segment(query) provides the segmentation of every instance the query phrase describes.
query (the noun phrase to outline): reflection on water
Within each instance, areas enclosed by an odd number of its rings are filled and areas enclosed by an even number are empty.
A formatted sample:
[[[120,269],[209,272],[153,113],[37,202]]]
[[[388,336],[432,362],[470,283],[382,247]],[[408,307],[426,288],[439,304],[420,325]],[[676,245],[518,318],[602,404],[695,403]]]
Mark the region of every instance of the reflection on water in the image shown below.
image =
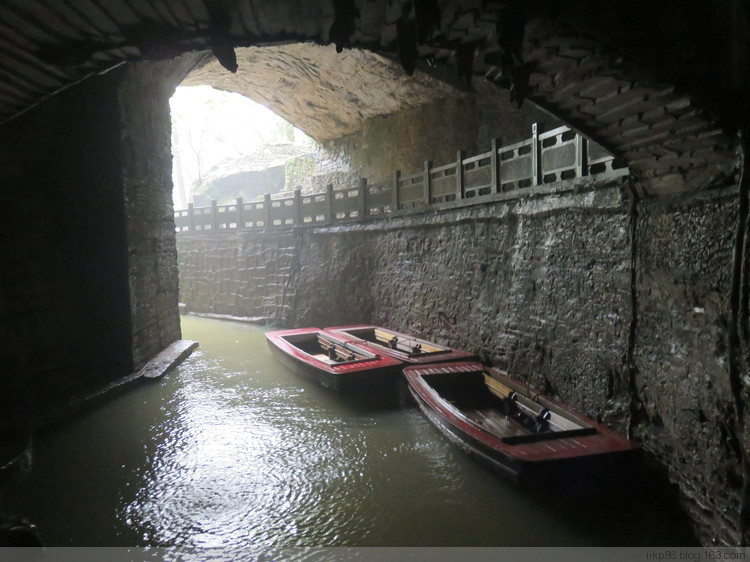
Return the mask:
[[[292,374],[270,355],[260,327],[187,317],[183,318],[183,337],[199,340],[201,345],[183,365],[159,382],[139,388],[36,437],[33,470],[4,487],[5,511],[25,516],[38,525],[47,544],[63,546],[121,545],[125,546],[172,545],[225,548],[311,546],[487,545],[508,546],[683,544],[690,539],[683,527],[670,523],[654,525],[652,519],[673,521],[674,517],[659,517],[659,507],[645,505],[625,514],[621,505],[600,505],[592,518],[571,517],[571,507],[530,496],[469,460],[434,429],[409,400],[395,406],[347,400]]]

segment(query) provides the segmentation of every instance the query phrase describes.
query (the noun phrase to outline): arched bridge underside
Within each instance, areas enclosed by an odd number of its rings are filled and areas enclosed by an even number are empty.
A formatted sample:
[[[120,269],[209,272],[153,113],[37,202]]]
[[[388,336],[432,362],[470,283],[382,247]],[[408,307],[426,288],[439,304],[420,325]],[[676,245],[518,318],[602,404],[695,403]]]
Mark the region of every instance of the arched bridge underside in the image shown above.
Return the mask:
[[[314,1],[284,0],[270,5],[262,0],[210,2],[206,0],[114,0],[109,2],[66,0],[52,4],[16,0],[0,5],[0,121],[8,120],[55,92],[91,74],[101,72],[126,61],[167,59],[188,51],[211,50],[223,67],[236,72],[235,47],[295,42],[334,43],[338,51],[352,46],[370,49],[398,59],[408,75],[419,67],[468,88],[476,80],[487,80],[508,89],[519,104],[529,100],[570,123],[626,161],[642,195],[661,195],[700,189],[727,181],[736,172],[736,133],[747,120],[736,105],[746,91],[747,44],[742,35],[748,24],[739,2],[729,2],[706,13],[663,1],[658,9],[638,2],[617,2],[605,8],[594,3],[574,2],[553,9],[548,2],[502,2],[415,0],[357,2],[353,0]],[[728,32],[716,31],[726,24]]]
[[[528,98],[585,132],[626,161],[642,193],[649,195],[661,195],[723,183],[733,173],[735,162],[735,141],[718,123],[718,118],[700,107],[696,99],[641,67],[626,62],[615,52],[603,48],[600,42],[585,37],[564,25],[537,20],[527,25],[523,46],[523,60],[529,73]]]

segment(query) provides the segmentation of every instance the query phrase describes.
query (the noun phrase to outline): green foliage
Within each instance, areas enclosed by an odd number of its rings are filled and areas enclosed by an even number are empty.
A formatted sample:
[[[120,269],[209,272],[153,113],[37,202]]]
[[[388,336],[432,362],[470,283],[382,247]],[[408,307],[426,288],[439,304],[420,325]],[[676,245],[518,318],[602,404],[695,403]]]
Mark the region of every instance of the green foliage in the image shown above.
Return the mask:
[[[276,124],[278,134],[280,139],[294,143],[295,139],[294,132],[294,125],[280,118]]]
[[[306,178],[312,175],[315,168],[316,161],[314,157],[310,155],[303,155],[288,160],[285,165],[285,188],[289,190],[295,189],[299,186],[304,185]]]

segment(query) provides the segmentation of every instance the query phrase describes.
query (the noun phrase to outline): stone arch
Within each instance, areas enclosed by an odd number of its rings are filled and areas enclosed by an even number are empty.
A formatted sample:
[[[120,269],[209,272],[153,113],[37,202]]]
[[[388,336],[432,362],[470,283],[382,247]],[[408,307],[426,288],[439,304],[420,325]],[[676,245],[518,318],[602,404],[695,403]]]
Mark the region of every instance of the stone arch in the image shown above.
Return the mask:
[[[722,96],[714,96],[713,114],[700,106],[697,80],[684,79],[689,61],[676,59],[676,80],[665,79],[665,62],[654,71],[623,58],[622,51],[643,55],[629,35],[654,35],[670,21],[680,28],[668,38],[689,40],[690,25],[704,26],[714,39],[723,36],[713,30],[731,22],[732,37],[740,37],[748,25],[737,2],[712,10],[706,22],[702,11],[687,10],[677,2],[667,2],[654,9],[643,2],[617,4],[605,12],[587,2],[575,2],[562,8],[546,2],[438,2],[336,0],[331,3],[287,0],[270,5],[259,1],[218,3],[196,0],[156,4],[121,0],[104,7],[84,7],[70,1],[48,8],[33,3],[0,8],[0,26],[7,31],[0,40],[0,53],[24,53],[19,57],[0,56],[0,68],[8,83],[0,99],[0,121],[9,118],[70,83],[124,61],[168,59],[187,51],[211,50],[223,67],[234,72],[238,63],[234,48],[295,42],[334,44],[338,53],[349,47],[368,49],[398,60],[410,75],[415,68],[430,68],[438,75],[464,87],[480,77],[512,90],[519,101],[526,98],[544,107],[627,160],[644,195],[664,195],[719,184],[733,174],[734,126],[722,113]],[[733,49],[720,71],[709,74],[730,89],[724,98],[737,102],[747,90],[747,79],[736,74],[748,57],[747,45],[736,40],[721,46]],[[710,56],[700,56],[699,48],[710,46],[696,38],[691,53],[704,70],[715,60]]]

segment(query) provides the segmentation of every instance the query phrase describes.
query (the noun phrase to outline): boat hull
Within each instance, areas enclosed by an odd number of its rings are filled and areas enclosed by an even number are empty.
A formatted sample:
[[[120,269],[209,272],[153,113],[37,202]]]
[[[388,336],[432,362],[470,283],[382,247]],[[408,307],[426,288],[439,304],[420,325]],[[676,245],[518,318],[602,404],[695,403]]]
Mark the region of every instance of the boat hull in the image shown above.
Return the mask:
[[[438,414],[422,397],[409,386],[409,391],[416,402],[429,421],[455,445],[465,453],[475,458],[480,462],[507,479],[519,482],[522,466],[513,460],[511,456],[499,455],[494,449],[489,449],[453,424],[448,422],[446,418]]]
[[[392,358],[375,355],[359,361],[333,364],[307,353],[292,343],[293,339],[308,335],[315,336],[322,334],[327,337],[326,331],[315,328],[285,330],[265,333],[267,341],[270,350],[279,361],[296,374],[337,392],[366,393],[378,393],[395,388],[401,378],[402,363]]]
[[[392,330],[372,325],[353,325],[325,328],[326,331],[341,338],[371,350],[382,355],[387,355],[408,365],[415,365],[448,362],[477,360],[476,354],[466,351],[444,347],[444,351],[437,351],[429,353],[415,355],[403,351],[391,349],[385,345],[381,345],[372,341],[372,334],[377,331],[381,331],[390,335],[394,335],[402,341],[416,342],[426,346],[441,347],[431,342]]]
[[[404,371],[411,394],[425,415],[449,440],[465,452],[507,479],[526,485],[555,485],[565,481],[610,473],[613,469],[624,465],[625,458],[631,458],[635,448],[627,439],[577,413],[572,414],[583,421],[588,429],[575,432],[563,432],[557,439],[545,434],[536,440],[533,436],[525,438],[501,438],[476,424],[450,403],[439,396],[422,378],[423,373],[456,370],[468,373],[483,369],[479,363],[438,364],[419,367],[407,367]],[[551,401],[558,408],[563,407],[558,403]]]

